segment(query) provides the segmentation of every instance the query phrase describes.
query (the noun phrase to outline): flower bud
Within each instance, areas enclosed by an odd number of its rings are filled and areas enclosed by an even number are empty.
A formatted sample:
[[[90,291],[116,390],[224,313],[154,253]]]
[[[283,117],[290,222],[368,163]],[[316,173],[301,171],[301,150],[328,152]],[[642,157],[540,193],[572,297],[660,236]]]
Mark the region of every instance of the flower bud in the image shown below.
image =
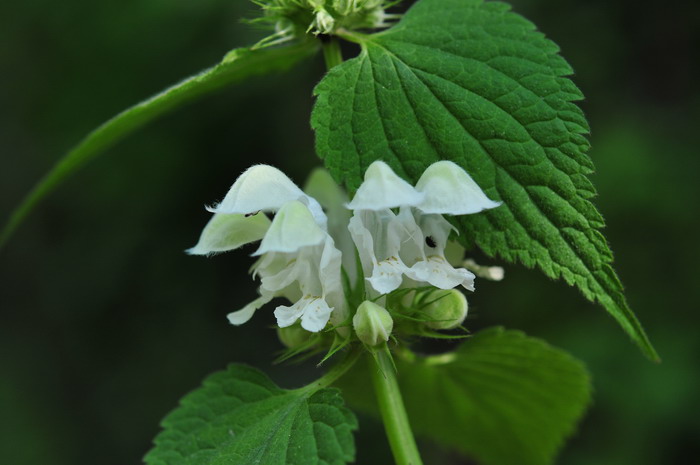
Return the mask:
[[[452,329],[460,325],[466,317],[468,310],[468,304],[466,298],[463,293],[455,289],[448,290],[436,290],[430,293],[425,300],[430,303],[423,308],[424,313],[428,319],[425,323],[429,328],[440,330]]]
[[[333,16],[329,14],[326,10],[322,9],[316,13],[314,24],[317,33],[325,34],[329,34],[333,32],[335,25],[335,20]]]
[[[388,340],[393,328],[393,321],[391,316],[386,309],[370,301],[364,301],[358,308],[353,320],[353,326],[358,337],[365,344],[373,347],[382,344]]]
[[[299,347],[306,343],[313,334],[298,325],[291,326],[282,328],[277,328],[277,333],[278,337],[283,344],[290,349],[294,349]]]

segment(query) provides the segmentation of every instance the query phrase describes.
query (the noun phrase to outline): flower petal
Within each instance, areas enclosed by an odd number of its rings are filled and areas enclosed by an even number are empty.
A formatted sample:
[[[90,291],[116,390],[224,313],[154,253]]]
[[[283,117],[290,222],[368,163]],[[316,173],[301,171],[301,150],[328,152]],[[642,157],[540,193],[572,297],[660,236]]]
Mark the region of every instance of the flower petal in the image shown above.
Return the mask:
[[[348,316],[346,300],[343,287],[341,270],[342,266],[342,252],[336,248],[332,238],[328,236],[324,245],[319,264],[318,272],[324,298],[329,305],[333,307],[331,322],[335,325],[339,325],[343,323]],[[353,259],[355,254],[353,252]]]
[[[474,273],[477,277],[483,278],[494,281],[499,281],[503,280],[505,272],[503,268],[499,266],[485,266],[477,264],[473,259],[467,259],[463,261],[463,266]]]
[[[308,263],[304,261],[294,260],[290,258],[290,260],[286,266],[274,274],[268,274],[265,268],[265,273],[261,273],[262,277],[261,282],[261,288],[268,292],[277,294],[284,290],[300,279],[300,277],[305,278],[310,274],[310,267]]]
[[[278,306],[274,312],[275,317],[277,318],[278,326],[282,328],[293,325],[300,317],[302,321],[301,327],[312,332],[319,332],[326,326],[333,308],[329,307],[327,303],[322,298],[315,296],[306,296],[290,306]]]
[[[459,232],[441,215],[437,214],[422,214],[414,209],[416,220],[424,237],[424,249],[426,255],[444,255],[444,251],[448,243],[448,239],[451,231]]]
[[[442,256],[431,256],[424,260],[418,261],[406,272],[407,276],[414,280],[428,283],[441,289],[451,289],[459,285],[461,285],[468,290],[474,291],[474,274],[463,268],[453,268]]]
[[[356,211],[350,220],[348,226],[352,239],[356,246],[363,270],[365,276],[370,275],[374,265],[377,261],[374,250],[374,243],[373,236],[366,224],[372,219],[373,212],[362,212]]]
[[[409,271],[408,267],[397,257],[389,257],[388,259],[378,262],[374,267],[372,276],[367,279],[375,290],[382,294],[386,294],[398,288],[401,284],[403,279],[403,275]]]
[[[248,243],[262,239],[269,227],[271,222],[263,212],[250,216],[246,216],[242,214],[218,214],[213,216],[204,228],[198,242],[194,247],[187,249],[186,253],[193,255],[210,255],[236,249]]]
[[[255,311],[267,303],[272,299],[272,296],[261,296],[248,304],[242,309],[228,314],[227,317],[230,323],[234,325],[240,325],[245,323],[251,319]]]
[[[328,214],[327,230],[335,242],[335,246],[342,254],[342,266],[346,271],[352,285],[354,285],[357,274],[357,265],[354,245],[348,229],[348,223],[352,213],[345,206],[348,201],[347,194],[335,181],[327,170],[318,167],[311,173],[304,186],[304,192],[319,202]]]
[[[417,205],[423,201],[424,195],[400,177],[385,163],[381,161],[375,161],[366,170],[363,182],[358,189],[352,201],[346,207],[353,210],[380,210],[402,206],[412,206]]]
[[[312,332],[318,332],[324,329],[329,320],[333,308],[331,308],[323,298],[315,298],[307,304],[304,310],[303,315],[301,318],[301,327]]]
[[[274,312],[279,327],[282,328],[291,326],[303,315],[305,301],[304,303],[301,299],[290,306],[285,306],[281,305],[276,308]]]
[[[416,206],[423,212],[455,215],[472,214],[501,205],[501,203],[490,200],[472,178],[458,165],[450,161],[443,160],[432,164],[425,171],[416,184],[416,189],[425,194],[424,200]]]
[[[262,240],[260,247],[252,256],[258,256],[270,252],[285,252],[289,253],[298,251],[301,247],[319,244],[327,237],[327,233],[318,225],[308,207],[298,201],[294,201],[285,203],[275,216],[270,227]]]
[[[397,221],[397,225],[396,230],[401,232],[401,237],[399,242],[400,248],[400,259],[406,264],[410,266],[418,260],[425,259],[425,243],[424,232],[421,225],[418,222],[422,216],[414,207],[401,207],[399,213],[396,217]]]
[[[216,213],[240,213],[245,214],[260,211],[275,211],[282,207],[285,203],[306,197],[302,190],[297,186],[280,170],[271,166],[262,164],[250,167],[237,178],[222,201],[209,210]]]

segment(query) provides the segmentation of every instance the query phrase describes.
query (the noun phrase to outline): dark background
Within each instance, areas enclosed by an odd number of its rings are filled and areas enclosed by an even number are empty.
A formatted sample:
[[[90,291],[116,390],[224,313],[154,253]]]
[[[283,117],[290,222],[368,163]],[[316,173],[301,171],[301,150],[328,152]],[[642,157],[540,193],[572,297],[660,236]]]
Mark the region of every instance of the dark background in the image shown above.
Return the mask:
[[[194,244],[209,215],[202,207],[221,198],[237,175],[251,163],[274,163],[300,183],[316,161],[309,121],[312,88],[325,70],[320,56],[283,75],[256,79],[181,109],[132,136],[76,174],[34,213],[0,254],[0,464],[136,464],[147,450],[161,418],[208,374],[234,361],[256,365],[285,387],[296,387],[314,375],[314,367],[270,365],[281,346],[272,332],[272,311],[262,311],[244,328],[229,327],[224,315],[256,295],[246,271],[251,261],[243,251],[208,259],[187,256],[181,251]],[[602,309],[586,302],[575,290],[519,266],[507,265],[506,281],[496,284],[482,282],[471,300],[469,327],[474,330],[495,324],[525,330],[573,353],[587,364],[594,377],[595,401],[579,431],[560,456],[559,464],[634,465],[687,464],[700,455],[698,304],[699,300],[697,234],[700,160],[697,155],[698,107],[697,70],[698,8],[682,4],[645,6],[644,2],[593,0],[513,0],[514,7],[558,43],[577,73],[574,79],[588,98],[582,104],[591,122],[597,205],[609,222],[605,233],[616,253],[616,267],[627,288],[627,296],[664,360],[659,366],[648,362]],[[2,220],[52,164],[87,132],[122,109],[219,60],[230,48],[255,42],[263,33],[237,21],[254,15],[254,6],[242,0],[5,1],[0,4],[0,216]],[[358,464],[391,463],[380,427],[361,416]],[[425,445],[426,463],[448,463],[445,458]]]

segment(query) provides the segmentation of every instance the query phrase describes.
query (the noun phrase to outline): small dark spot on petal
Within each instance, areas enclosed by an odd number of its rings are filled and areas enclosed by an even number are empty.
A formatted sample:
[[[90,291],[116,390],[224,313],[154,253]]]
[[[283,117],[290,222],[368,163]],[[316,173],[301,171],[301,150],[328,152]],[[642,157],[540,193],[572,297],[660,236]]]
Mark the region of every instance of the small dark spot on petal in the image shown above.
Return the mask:
[[[435,248],[437,244],[435,243],[434,239],[430,236],[426,236],[425,241],[426,245],[431,248]]]

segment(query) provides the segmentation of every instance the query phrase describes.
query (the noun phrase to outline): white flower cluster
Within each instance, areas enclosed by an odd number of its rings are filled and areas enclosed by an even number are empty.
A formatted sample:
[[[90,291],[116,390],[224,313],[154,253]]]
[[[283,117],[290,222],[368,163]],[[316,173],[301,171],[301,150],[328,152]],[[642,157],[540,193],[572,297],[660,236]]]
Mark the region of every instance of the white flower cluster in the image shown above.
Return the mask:
[[[343,267],[351,280],[355,275],[353,268],[357,252],[367,284],[366,293],[370,300],[400,288],[414,288],[429,285],[441,289],[452,289],[458,285],[473,291],[474,275],[466,269],[452,267],[444,256],[448,237],[453,228],[443,215],[461,215],[474,213],[501,205],[489,199],[467,173],[457,165],[448,161],[437,162],[428,167],[414,187],[394,173],[386,163],[378,161],[370,165],[353,199],[344,206],[352,212],[352,217],[337,206],[327,205],[328,218],[318,201],[303,191],[278,169],[265,165],[252,166],[236,180],[222,202],[209,209],[215,214],[204,229],[196,246],[187,251],[192,254],[207,255],[234,249],[251,242],[262,241],[253,256],[259,257],[252,268],[253,276],[260,278],[259,297],[242,309],[228,314],[231,324],[239,325],[249,320],[256,310],[276,297],[283,297],[292,302],[291,306],[279,305],[274,312],[280,328],[291,326],[301,319],[301,327],[312,332],[322,331],[329,322],[337,326],[347,321],[349,313],[342,280]],[[274,213],[273,220],[268,219],[265,212]]]

